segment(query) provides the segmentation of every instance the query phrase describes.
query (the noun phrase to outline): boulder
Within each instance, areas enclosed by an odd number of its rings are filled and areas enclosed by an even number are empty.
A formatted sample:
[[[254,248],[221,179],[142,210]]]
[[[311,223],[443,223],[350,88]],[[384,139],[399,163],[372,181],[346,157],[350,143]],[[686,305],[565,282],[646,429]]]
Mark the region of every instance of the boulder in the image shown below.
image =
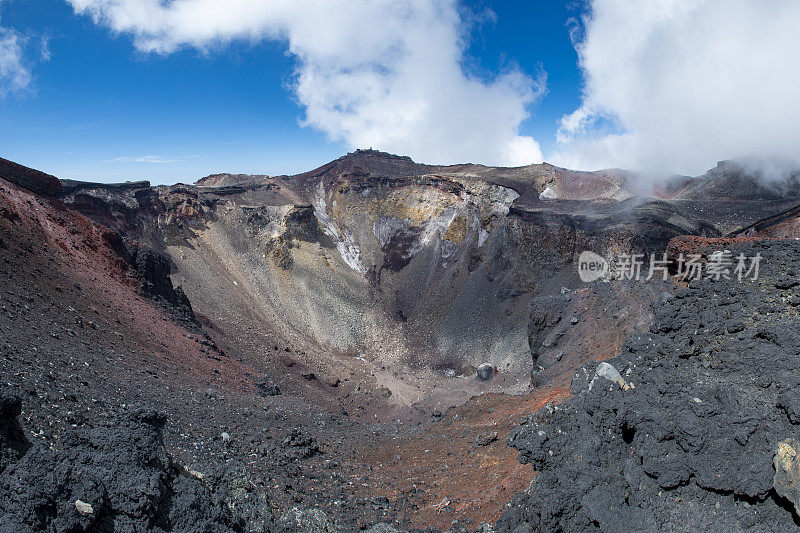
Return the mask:
[[[478,381],[487,381],[491,380],[494,375],[494,370],[493,366],[489,363],[482,363],[477,369],[476,373]]]
[[[793,505],[796,512],[800,514],[800,456],[800,443],[794,439],[788,438],[779,443],[776,450],[773,461],[775,472],[773,483],[775,489],[778,494],[790,501]]]

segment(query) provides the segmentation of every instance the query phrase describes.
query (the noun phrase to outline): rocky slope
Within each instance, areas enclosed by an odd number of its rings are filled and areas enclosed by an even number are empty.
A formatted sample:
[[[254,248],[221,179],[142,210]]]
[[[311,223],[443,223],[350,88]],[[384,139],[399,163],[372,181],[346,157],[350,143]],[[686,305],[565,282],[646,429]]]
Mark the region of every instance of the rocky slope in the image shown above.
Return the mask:
[[[758,389],[698,420],[722,436],[691,451],[682,443],[685,427],[666,422],[702,369],[704,382],[751,388],[745,364],[733,364],[734,357],[676,359],[675,373],[662,376],[670,347],[759,349],[759,337],[697,323],[696,310],[726,320],[783,320],[775,331],[790,331],[793,308],[772,283],[727,287],[724,307],[705,284],[681,292],[675,283],[580,282],[574,269],[577,255],[589,249],[610,260],[622,253],[687,253],[748,243],[789,262],[792,254],[766,238],[795,226],[800,197],[791,185],[772,189],[729,163],[653,196],[636,195],[632,175],[621,171],[575,172],[545,164],[508,169],[475,165],[431,166],[375,151],[359,151],[297,176],[213,175],[194,184],[152,187],[146,181],[111,185],[63,180],[55,189],[49,177],[23,167],[1,166],[0,257],[5,284],[0,317],[4,363],[2,370],[11,406],[5,416],[10,445],[2,450],[8,492],[38,476],[30,461],[79,465],[84,475],[62,477],[58,492],[39,491],[50,507],[44,514],[21,508],[26,492],[16,492],[6,514],[27,527],[85,530],[97,527],[187,530],[189,520],[209,529],[275,530],[350,531],[388,521],[398,528],[472,529],[501,517],[500,529],[617,529],[616,509],[637,527],[680,525],[676,517],[693,512],[696,528],[719,507],[736,514],[744,501],[764,513],[756,518],[788,523],[785,500],[792,484],[764,485],[766,447],[748,472],[725,471],[757,488],[731,488],[733,481],[695,483],[714,454],[726,458],[791,437],[768,392]],[[126,445],[131,435],[148,444],[129,453],[146,458],[131,464],[130,476],[159,480],[142,492],[145,511],[131,511],[114,479],[93,473],[99,459],[82,455],[81,446],[103,451],[106,440]],[[620,370],[649,368],[630,390],[587,389],[597,361],[621,356],[630,358],[613,362]],[[661,505],[649,480],[670,469],[681,472],[676,486],[660,487],[691,507]],[[772,421],[738,440],[730,428],[753,417]],[[627,458],[639,464],[640,486],[614,476]],[[774,372],[791,371],[791,346],[781,339]],[[644,466],[651,455],[681,455],[680,466]],[[101,510],[93,519],[79,514],[76,498]],[[166,411],[152,424],[136,413]],[[675,436],[652,440],[665,423]],[[578,367],[589,373],[574,380],[571,401],[569,383]],[[539,411],[544,404],[565,402],[563,409]],[[583,470],[574,458],[585,456],[594,467]],[[520,416],[540,412],[516,430]],[[519,465],[505,439],[522,453]],[[731,233],[752,236],[707,241]],[[652,386],[668,399],[653,399]],[[597,496],[581,500],[584,488]],[[737,368],[728,375],[722,360]]]
[[[765,262],[758,281],[716,280],[691,281],[688,285],[663,294],[650,331],[630,336],[618,356],[606,361],[622,374],[624,387],[601,376],[597,363],[586,364],[575,373],[571,387],[574,397],[566,403],[539,411],[510,433],[509,443],[520,451],[521,461],[530,463],[540,472],[527,490],[519,495],[497,526],[500,531],[540,530],[597,531],[698,531],[789,531],[798,528],[797,465],[797,426],[798,324],[799,246],[794,240],[726,240],[692,241],[693,250],[706,255],[724,247],[737,254],[762,255]]]

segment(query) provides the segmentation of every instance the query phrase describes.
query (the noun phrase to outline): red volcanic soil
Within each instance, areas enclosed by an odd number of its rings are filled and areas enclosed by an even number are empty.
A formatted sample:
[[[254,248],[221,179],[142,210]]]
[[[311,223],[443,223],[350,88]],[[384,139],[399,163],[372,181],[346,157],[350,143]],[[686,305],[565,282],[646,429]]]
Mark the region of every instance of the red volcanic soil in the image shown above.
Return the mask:
[[[442,415],[441,420],[419,431],[373,441],[355,451],[361,464],[351,477],[362,493],[371,497],[382,495],[392,500],[404,501],[410,517],[410,525],[421,528],[431,526],[446,530],[455,522],[466,527],[475,527],[498,520],[515,493],[526,488],[535,474],[531,466],[519,464],[516,451],[505,444],[509,429],[525,416],[549,404],[557,405],[569,397],[568,385],[546,387],[518,397],[494,394],[478,396]]]
[[[254,370],[236,361],[219,361],[212,359],[181,325],[175,323],[167,311],[137,293],[134,279],[130,278],[129,267],[119,252],[120,240],[116,233],[63,206],[58,200],[31,195],[0,179],[0,210],[3,233],[13,242],[22,244],[15,251],[12,247],[3,251],[4,271],[12,270],[16,274],[12,280],[19,290],[36,290],[44,301],[51,301],[60,310],[62,319],[77,317],[74,327],[91,330],[92,343],[122,347],[126,350],[137,352],[144,360],[127,362],[137,363],[143,367],[158,366],[180,375],[181,381],[192,377],[240,391],[250,390],[251,384],[242,377]],[[27,277],[31,284],[20,284]]]
[[[669,243],[667,249],[667,254],[670,259],[676,259],[682,252],[684,255],[693,254],[699,254],[705,257],[709,254],[719,250],[723,250],[734,245],[750,242],[756,242],[768,240],[789,240],[790,238],[781,236],[777,236],[767,233],[748,236],[724,237],[712,238],[696,236],[680,236],[672,238]]]

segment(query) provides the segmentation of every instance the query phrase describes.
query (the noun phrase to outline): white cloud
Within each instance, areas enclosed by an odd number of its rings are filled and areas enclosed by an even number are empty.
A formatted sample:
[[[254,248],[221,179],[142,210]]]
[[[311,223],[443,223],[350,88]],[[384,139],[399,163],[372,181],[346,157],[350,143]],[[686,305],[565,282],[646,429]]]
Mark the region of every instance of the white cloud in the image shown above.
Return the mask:
[[[157,155],[144,155],[140,156],[126,156],[118,157],[104,162],[113,163],[137,163],[160,164],[167,164],[184,161],[198,157],[199,156],[174,156],[170,157]]]
[[[79,14],[87,14],[116,33],[130,34],[140,51],[166,54],[188,46],[205,52],[235,40],[256,41],[267,39],[283,40],[298,63],[293,85],[296,98],[305,108],[304,124],[324,131],[332,140],[344,142],[352,147],[372,147],[408,155],[425,162],[478,162],[516,165],[542,161],[539,146],[533,138],[518,135],[520,125],[528,114],[526,109],[544,93],[544,75],[534,79],[513,68],[488,81],[467,75],[463,69],[463,25],[454,0],[172,0],[67,0]]]
[[[41,37],[40,44],[40,53],[42,61],[50,61],[52,55],[50,48],[50,40],[49,36],[45,35]]]
[[[625,167],[656,175],[672,173],[697,174],[714,165],[717,160],[735,158],[800,159],[800,67],[800,3],[796,0],[591,0],[591,12],[584,20],[584,34],[577,47],[586,84],[581,108],[561,119],[556,163],[575,168]]]
[[[23,91],[30,85],[32,78],[30,70],[23,58],[23,50],[24,38],[17,32],[10,28],[0,27],[0,97],[4,97],[11,93]],[[0,8],[3,4],[2,0],[0,0]]]

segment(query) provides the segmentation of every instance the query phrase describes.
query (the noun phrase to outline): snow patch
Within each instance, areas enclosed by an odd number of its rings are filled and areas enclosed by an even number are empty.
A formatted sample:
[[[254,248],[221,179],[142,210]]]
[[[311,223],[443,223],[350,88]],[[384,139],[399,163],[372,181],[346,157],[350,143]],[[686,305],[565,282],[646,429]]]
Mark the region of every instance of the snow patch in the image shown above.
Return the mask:
[[[345,229],[343,232],[340,232],[327,213],[327,204],[325,198],[325,190],[321,181],[317,187],[317,193],[313,204],[314,208],[314,213],[325,234],[329,236],[335,243],[336,247],[345,263],[356,272],[362,273],[366,273],[366,269],[364,266],[360,256],[360,252],[351,233]]]
[[[449,261],[454,255],[458,247],[458,244],[448,239],[444,239],[441,243],[441,252],[442,266],[447,268]]]
[[[542,193],[540,193],[539,198],[541,200],[550,200],[557,199],[558,197],[557,193],[550,187],[548,185]]]
[[[356,245],[353,237],[346,229],[344,232],[344,240],[336,242],[336,247],[342,257],[343,261],[355,271],[361,273],[366,273],[366,269],[364,266],[360,256],[360,250]]]
[[[400,231],[405,230],[410,226],[410,221],[407,219],[401,219],[396,217],[381,215],[377,221],[373,223],[373,233],[382,248],[386,247],[389,243],[394,235]]]
[[[484,243],[485,243],[489,236],[489,232],[482,228],[480,228],[478,232],[478,245],[477,243],[478,248],[482,247]]]

